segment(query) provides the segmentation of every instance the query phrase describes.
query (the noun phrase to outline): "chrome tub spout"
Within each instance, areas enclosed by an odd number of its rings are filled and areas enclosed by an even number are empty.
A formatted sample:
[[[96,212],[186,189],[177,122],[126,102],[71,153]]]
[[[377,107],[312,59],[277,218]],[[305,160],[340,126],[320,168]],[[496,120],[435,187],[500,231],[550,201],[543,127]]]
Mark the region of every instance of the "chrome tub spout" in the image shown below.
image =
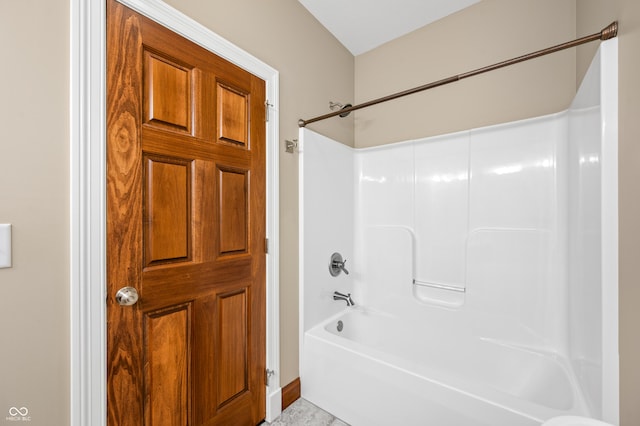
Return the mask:
[[[337,291],[335,291],[333,295],[333,299],[336,300],[343,300],[346,302],[347,306],[354,306],[355,304],[352,299],[350,293],[346,294],[346,295],[341,293]]]

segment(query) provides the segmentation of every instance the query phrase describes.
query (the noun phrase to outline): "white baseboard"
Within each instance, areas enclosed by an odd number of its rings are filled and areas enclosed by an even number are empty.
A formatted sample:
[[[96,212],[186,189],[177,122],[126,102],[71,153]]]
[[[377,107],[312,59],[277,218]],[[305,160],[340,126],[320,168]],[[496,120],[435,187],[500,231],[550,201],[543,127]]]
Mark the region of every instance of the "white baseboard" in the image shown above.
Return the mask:
[[[282,393],[281,388],[277,388],[274,392],[270,393],[267,397],[266,412],[265,420],[268,422],[272,422],[278,417],[279,417],[282,411]]]

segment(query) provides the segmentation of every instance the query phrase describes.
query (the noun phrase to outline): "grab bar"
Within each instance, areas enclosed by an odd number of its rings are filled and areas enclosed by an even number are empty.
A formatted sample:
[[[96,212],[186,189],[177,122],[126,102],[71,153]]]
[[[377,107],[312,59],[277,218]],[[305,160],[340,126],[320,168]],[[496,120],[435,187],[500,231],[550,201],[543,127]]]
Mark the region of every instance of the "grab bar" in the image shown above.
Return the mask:
[[[464,287],[455,286],[444,284],[440,284],[428,282],[419,281],[415,279],[413,279],[413,284],[428,287],[440,289],[445,290],[460,292],[466,292],[466,288]]]

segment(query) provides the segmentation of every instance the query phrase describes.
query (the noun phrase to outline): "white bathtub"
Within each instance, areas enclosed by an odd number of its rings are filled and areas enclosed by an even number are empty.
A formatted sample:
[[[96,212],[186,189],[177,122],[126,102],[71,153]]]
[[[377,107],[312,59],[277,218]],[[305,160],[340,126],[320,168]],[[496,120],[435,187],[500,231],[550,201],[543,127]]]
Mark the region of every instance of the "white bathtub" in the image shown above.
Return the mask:
[[[473,336],[470,326],[452,331],[450,323],[446,332],[438,332],[438,327],[420,327],[387,314],[356,307],[349,308],[305,333],[301,363],[303,397],[352,425],[501,426],[519,426],[538,425],[548,418],[564,414],[586,414],[585,406],[567,361],[557,356],[509,345],[499,341]],[[342,321],[342,332],[337,331],[338,321]]]

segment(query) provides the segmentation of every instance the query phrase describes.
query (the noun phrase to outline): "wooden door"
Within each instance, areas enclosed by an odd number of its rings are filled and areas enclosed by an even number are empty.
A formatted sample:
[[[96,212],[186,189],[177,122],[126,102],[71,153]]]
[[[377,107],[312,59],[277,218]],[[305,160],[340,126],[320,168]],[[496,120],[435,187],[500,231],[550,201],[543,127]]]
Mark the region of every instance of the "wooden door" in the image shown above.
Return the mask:
[[[265,82],[112,0],[107,4],[107,207],[108,425],[257,425],[265,416]],[[128,285],[137,289],[140,299],[132,306],[120,306],[114,299],[117,290]]]

